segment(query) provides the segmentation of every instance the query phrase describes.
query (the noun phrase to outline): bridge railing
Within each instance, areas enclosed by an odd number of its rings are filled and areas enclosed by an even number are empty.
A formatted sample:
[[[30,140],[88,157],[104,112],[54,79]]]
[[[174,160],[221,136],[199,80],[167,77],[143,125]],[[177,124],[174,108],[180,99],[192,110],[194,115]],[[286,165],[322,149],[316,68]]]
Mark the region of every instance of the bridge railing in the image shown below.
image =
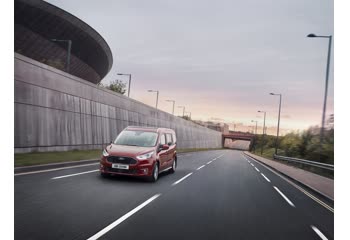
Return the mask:
[[[323,163],[307,160],[297,158],[287,157],[279,155],[273,154],[274,159],[279,160],[290,162],[293,162],[298,163],[304,165],[320,168],[325,169],[332,171],[334,171],[334,165],[330,164]]]

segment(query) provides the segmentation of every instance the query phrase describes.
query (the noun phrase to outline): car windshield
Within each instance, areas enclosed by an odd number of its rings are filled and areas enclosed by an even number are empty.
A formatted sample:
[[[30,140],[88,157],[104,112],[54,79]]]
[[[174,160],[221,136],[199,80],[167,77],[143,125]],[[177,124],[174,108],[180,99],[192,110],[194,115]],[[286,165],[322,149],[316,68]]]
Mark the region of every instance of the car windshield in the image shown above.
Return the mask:
[[[120,133],[114,142],[114,144],[121,145],[135,146],[146,147],[152,147],[156,145],[157,137],[158,134],[156,132],[136,131],[127,130]]]

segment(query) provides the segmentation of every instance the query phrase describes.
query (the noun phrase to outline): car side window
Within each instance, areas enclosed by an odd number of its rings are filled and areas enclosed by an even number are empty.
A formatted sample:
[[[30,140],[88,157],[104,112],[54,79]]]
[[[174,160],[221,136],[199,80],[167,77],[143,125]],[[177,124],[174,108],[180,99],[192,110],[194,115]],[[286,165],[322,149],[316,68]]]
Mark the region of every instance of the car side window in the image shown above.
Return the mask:
[[[172,145],[173,143],[172,134],[166,134],[167,141],[168,145]]]
[[[160,144],[163,144],[161,145],[166,144],[166,141],[165,134],[162,134],[160,140]]]
[[[172,134],[173,143],[176,143],[176,135],[174,134]]]

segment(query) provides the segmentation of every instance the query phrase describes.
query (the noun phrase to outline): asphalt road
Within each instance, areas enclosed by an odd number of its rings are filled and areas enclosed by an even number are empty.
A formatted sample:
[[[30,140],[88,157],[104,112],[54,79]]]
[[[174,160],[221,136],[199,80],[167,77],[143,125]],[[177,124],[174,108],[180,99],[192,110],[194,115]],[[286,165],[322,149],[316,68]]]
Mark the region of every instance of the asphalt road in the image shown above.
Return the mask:
[[[15,239],[37,240],[72,239],[163,239],[267,239],[271,240],[292,239],[334,239],[334,213],[262,165],[238,151],[230,150],[217,150],[179,155],[177,171],[173,174],[163,173],[155,184],[128,177],[101,178],[97,169],[98,165],[93,165],[43,173],[15,176]]]

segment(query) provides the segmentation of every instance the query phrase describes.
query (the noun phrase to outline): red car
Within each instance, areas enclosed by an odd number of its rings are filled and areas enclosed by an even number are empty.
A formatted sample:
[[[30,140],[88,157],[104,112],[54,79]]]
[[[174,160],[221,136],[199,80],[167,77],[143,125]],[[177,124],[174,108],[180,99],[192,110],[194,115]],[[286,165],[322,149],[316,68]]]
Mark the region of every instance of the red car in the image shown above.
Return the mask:
[[[141,127],[133,126],[129,126],[120,133],[114,142],[109,145],[104,149],[100,162],[100,171],[102,176],[115,175],[127,175],[144,177],[153,182],[157,181],[159,173],[166,171],[174,173],[177,165],[176,144],[176,134],[172,129],[162,128]]]

